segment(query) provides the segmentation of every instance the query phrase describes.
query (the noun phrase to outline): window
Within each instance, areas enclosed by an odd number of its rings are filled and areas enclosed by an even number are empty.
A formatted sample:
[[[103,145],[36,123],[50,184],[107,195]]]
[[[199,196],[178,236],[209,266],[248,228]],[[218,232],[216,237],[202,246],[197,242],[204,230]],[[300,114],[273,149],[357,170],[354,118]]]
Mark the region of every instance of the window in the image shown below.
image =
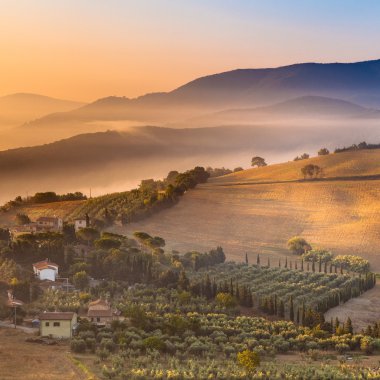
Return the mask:
[[[53,325],[55,327],[59,327],[60,326],[60,322],[54,322]]]
[[[49,322],[45,322],[45,326],[48,327],[49,327]]]

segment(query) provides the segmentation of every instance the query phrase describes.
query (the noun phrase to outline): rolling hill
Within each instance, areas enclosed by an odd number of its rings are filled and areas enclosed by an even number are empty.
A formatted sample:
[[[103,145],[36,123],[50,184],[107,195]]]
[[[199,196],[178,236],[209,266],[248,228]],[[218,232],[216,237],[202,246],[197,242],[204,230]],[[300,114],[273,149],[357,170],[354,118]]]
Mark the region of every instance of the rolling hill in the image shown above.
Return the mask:
[[[139,230],[163,237],[167,242],[168,248],[181,251],[194,250],[205,251],[220,244],[225,250],[229,259],[243,260],[246,251],[252,259],[259,253],[274,258],[290,255],[286,248],[286,241],[292,236],[301,235],[316,246],[332,250],[335,254],[356,254],[369,259],[374,270],[380,271],[380,256],[377,251],[380,241],[380,150],[367,150],[357,152],[349,152],[313,158],[308,160],[279,164],[257,169],[250,169],[223,177],[215,178],[187,193],[177,205],[146,220],[123,227],[115,227],[115,231],[130,234],[134,231]],[[307,163],[314,163],[324,168],[326,178],[316,181],[300,181],[300,168]]]
[[[122,131],[135,126],[154,125],[175,128],[189,128],[248,125],[258,127],[265,125],[279,126],[290,135],[294,126],[298,125],[307,131],[317,128],[317,122],[330,123],[329,128],[338,132],[342,125],[355,123],[356,133],[361,133],[360,139],[371,139],[378,130],[380,122],[378,107],[380,109],[380,60],[346,64],[338,63],[327,64],[306,63],[267,69],[242,69],[211,75],[196,79],[170,92],[148,94],[132,99],[121,97],[110,96],[85,105],[65,104],[66,110],[57,106],[51,111],[46,108],[41,109],[39,102],[46,99],[30,95],[28,114],[19,113],[20,106],[5,107],[2,113],[0,100],[0,118],[5,124],[8,111],[17,115],[19,121],[32,120],[17,128],[0,132],[0,150],[19,147],[40,145],[71,137],[80,134],[116,130]],[[13,96],[21,102],[25,95]],[[333,145],[341,142],[332,140]],[[366,135],[364,130],[371,130]]]
[[[180,121],[186,118],[198,116],[207,111],[220,111],[224,109],[253,107],[264,106],[302,96],[319,96],[347,100],[368,107],[380,107],[380,60],[352,63],[333,63],[329,64],[311,63],[305,63],[275,68],[257,69],[241,69],[207,76],[196,79],[170,92],[148,94],[137,98],[131,99],[124,97],[109,97],[99,100],[67,113],[44,118],[35,122],[36,126],[48,123],[62,122],[72,120],[76,121],[111,120],[130,120],[150,122],[154,123]]]
[[[337,146],[350,145],[365,138],[375,142],[380,138],[377,124],[373,124],[370,128],[366,125],[358,126],[357,122],[322,123],[316,121],[313,127],[308,129],[302,124],[281,125],[229,126],[210,128],[192,128],[182,129],[155,127],[132,127],[122,131],[112,131],[83,134],[48,144],[32,147],[14,149],[0,152],[0,171],[2,180],[0,184],[0,203],[4,203],[20,194],[24,196],[39,191],[55,191],[59,193],[74,191],[81,191],[88,194],[90,187],[93,191],[93,195],[127,190],[135,186],[144,178],[162,178],[171,170],[184,171],[197,165],[218,167],[225,166],[232,168],[249,165],[252,155],[263,155],[271,163],[292,159],[305,151],[311,154],[323,146],[331,150]]]
[[[84,105],[84,103],[58,99],[36,94],[24,93],[18,93],[0,97],[0,125],[16,126],[51,113],[58,112],[67,112]]]
[[[294,122],[316,120],[346,120],[355,119],[363,122],[367,119],[380,119],[380,111],[360,106],[349,101],[318,96],[303,96],[267,106],[252,108],[243,108],[226,110],[194,118],[188,121],[188,125],[200,124],[204,126],[240,124],[253,124],[259,122],[282,122],[286,120]]]

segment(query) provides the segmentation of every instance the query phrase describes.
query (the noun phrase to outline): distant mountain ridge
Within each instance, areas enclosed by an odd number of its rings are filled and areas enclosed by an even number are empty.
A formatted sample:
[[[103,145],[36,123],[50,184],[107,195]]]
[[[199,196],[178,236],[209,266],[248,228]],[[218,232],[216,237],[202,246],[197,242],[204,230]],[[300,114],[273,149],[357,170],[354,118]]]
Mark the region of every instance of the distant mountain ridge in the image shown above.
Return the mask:
[[[42,95],[29,93],[16,93],[0,97],[0,117],[2,121],[1,124],[6,124],[10,126],[14,125],[18,125],[23,123],[43,116],[53,112],[65,112],[73,110],[84,105],[84,103],[66,100],[58,99]]]
[[[188,125],[192,125],[199,124],[203,126],[212,125],[230,125],[233,123],[240,125],[253,123],[267,120],[274,121],[283,121],[288,119],[295,120],[311,119],[315,120],[336,119],[380,119],[380,111],[376,109],[367,108],[348,101],[318,96],[301,96],[303,97],[294,98],[268,106],[257,107],[253,108],[238,108],[225,110],[201,116],[188,121]]]
[[[275,68],[255,69],[240,69],[202,77],[194,80],[169,92],[147,94],[134,99],[113,96],[100,99],[71,112],[55,116],[59,122],[63,119],[82,120],[131,120],[153,122],[170,122],[200,115],[206,112],[215,112],[233,108],[261,107],[285,101],[294,98],[308,96],[318,96],[344,100],[359,104],[364,107],[380,108],[380,60],[351,63],[303,63]],[[54,122],[55,117],[49,117],[45,122]],[[38,123],[44,123],[42,118]]]

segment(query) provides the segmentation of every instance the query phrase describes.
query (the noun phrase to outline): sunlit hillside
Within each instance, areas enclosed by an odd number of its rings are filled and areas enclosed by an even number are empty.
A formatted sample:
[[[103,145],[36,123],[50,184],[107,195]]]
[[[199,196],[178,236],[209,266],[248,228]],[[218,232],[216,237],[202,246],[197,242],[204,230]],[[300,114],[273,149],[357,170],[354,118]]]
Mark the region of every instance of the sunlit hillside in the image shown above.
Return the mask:
[[[123,232],[131,233],[136,230],[142,230],[165,238],[169,247],[180,251],[195,249],[204,251],[217,245],[222,245],[230,259],[242,260],[245,253],[264,253],[270,255],[288,255],[285,242],[294,235],[302,235],[314,245],[332,250],[334,253],[357,254],[370,260],[375,270],[380,270],[380,256],[377,252],[380,241],[380,180],[375,177],[358,178],[358,176],[370,176],[380,174],[380,150],[367,151],[343,153],[248,170],[212,180],[187,193],[175,207],[164,211],[144,221],[123,227]],[[317,164],[325,170],[325,178],[317,181],[302,181],[301,168],[308,163]]]

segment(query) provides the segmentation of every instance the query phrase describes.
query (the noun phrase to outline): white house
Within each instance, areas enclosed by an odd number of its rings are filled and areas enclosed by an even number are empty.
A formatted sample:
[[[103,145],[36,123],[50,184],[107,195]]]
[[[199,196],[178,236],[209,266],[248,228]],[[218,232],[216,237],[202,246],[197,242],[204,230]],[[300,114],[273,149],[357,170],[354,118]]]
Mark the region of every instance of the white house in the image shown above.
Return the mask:
[[[55,281],[58,276],[58,265],[46,259],[46,260],[33,264],[33,270],[35,275],[41,280],[46,280]]]
[[[87,220],[85,219],[76,219],[74,223],[75,230],[76,232],[83,228],[84,228],[88,227],[87,222]]]
[[[61,231],[63,227],[63,221],[61,218],[53,217],[39,217],[36,222],[39,229],[46,231]]]

